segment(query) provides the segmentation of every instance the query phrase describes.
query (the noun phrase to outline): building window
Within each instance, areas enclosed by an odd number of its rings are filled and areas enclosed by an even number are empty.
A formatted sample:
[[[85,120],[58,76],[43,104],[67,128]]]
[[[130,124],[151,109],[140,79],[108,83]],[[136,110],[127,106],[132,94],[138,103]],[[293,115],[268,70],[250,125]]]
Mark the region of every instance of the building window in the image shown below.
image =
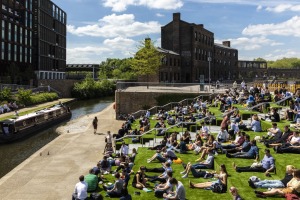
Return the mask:
[[[2,38],[4,41],[5,37],[5,22],[6,21],[2,20]]]
[[[4,59],[5,45],[5,44],[3,41],[1,44],[1,59]]]
[[[197,32],[195,32],[195,40],[197,40]]]

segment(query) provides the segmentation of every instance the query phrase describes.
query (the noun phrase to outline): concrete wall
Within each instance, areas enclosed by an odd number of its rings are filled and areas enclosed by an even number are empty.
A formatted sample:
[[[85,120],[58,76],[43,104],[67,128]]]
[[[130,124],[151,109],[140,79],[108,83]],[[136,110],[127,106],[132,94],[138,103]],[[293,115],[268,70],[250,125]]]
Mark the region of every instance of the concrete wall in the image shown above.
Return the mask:
[[[58,90],[56,91],[60,92],[61,97],[66,98],[72,97],[71,96],[71,91],[73,87],[75,82],[78,82],[82,80],[72,80],[68,79],[60,80],[50,80],[46,79],[48,80],[38,80],[38,85],[41,86],[48,86],[48,85],[55,90]]]
[[[142,91],[136,92],[127,92],[119,90],[115,90],[115,103],[116,115],[116,119],[118,119],[119,115],[122,114],[128,114],[136,112],[140,110],[144,110],[152,107],[157,106],[156,96],[157,97],[158,97],[167,93],[165,92],[150,92],[152,91],[146,92],[140,92]],[[189,93],[185,93],[183,94],[189,95],[193,96],[200,95],[202,94]],[[175,96],[180,94],[181,96],[183,93],[181,92],[177,92],[179,93],[172,93],[170,94]]]

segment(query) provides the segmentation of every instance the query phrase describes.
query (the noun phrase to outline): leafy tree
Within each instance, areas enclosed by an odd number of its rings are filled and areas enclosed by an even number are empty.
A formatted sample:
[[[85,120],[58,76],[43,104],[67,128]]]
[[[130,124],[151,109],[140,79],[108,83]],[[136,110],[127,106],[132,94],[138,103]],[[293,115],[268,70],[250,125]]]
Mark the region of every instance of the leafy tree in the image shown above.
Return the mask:
[[[149,82],[149,75],[153,75],[157,73],[159,68],[161,64],[161,60],[164,56],[158,51],[157,50],[150,38],[146,38],[145,41],[141,42],[141,44],[138,48],[138,50],[131,61],[131,66],[134,71],[135,71],[137,75],[146,75],[147,77],[147,82]],[[148,89],[148,84],[147,87]]]
[[[0,95],[0,101],[11,101],[12,99],[12,93],[10,88],[5,87],[1,90]]]
[[[29,105],[31,103],[31,99],[32,91],[30,90],[26,90],[22,88],[21,87],[18,91],[17,95],[16,95],[18,99],[18,102],[24,105]]]

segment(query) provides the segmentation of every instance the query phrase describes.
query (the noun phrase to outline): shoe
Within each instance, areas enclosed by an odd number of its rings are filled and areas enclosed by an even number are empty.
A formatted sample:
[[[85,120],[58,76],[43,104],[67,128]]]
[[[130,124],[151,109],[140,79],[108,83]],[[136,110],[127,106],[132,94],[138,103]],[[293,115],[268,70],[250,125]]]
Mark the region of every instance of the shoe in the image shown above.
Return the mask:
[[[181,177],[183,178],[188,178],[188,174],[186,174]]]
[[[106,175],[109,174],[109,173],[110,172],[106,171],[102,174]]]
[[[189,187],[191,188],[195,188],[195,187],[191,182],[189,179]]]
[[[185,174],[186,172],[187,171],[184,171],[180,172],[180,174]]]
[[[227,151],[226,153],[226,157],[228,158],[232,158],[232,157]]]
[[[148,159],[147,162],[148,163],[150,163],[152,161]]]
[[[260,191],[255,190],[254,193],[257,194],[264,195],[264,193]]]
[[[103,190],[106,191],[107,191],[107,188],[104,184],[103,186]]]
[[[250,180],[248,180],[249,186],[254,189],[256,189],[256,187],[254,183]]]
[[[186,169],[187,164],[183,163],[182,164],[183,168]]]

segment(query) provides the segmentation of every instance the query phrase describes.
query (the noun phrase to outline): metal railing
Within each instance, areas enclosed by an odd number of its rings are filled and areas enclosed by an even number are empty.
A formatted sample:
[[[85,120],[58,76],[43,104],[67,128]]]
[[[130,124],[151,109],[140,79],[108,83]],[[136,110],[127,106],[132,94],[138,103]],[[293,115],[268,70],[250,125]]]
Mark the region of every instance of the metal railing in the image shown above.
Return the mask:
[[[203,99],[203,97],[210,97],[214,95],[215,94],[210,94],[208,95],[200,95],[194,98],[189,98],[182,100],[178,102],[171,102],[162,106],[155,106],[149,109],[148,109],[150,112],[150,114],[157,113],[158,113],[158,111],[162,109],[166,110],[170,110],[174,108],[174,106],[178,106],[176,105],[181,104],[184,106],[188,106],[191,103],[198,99]],[[139,111],[130,114],[136,118],[142,116],[140,115],[145,115],[145,114],[147,110],[139,110]]]

